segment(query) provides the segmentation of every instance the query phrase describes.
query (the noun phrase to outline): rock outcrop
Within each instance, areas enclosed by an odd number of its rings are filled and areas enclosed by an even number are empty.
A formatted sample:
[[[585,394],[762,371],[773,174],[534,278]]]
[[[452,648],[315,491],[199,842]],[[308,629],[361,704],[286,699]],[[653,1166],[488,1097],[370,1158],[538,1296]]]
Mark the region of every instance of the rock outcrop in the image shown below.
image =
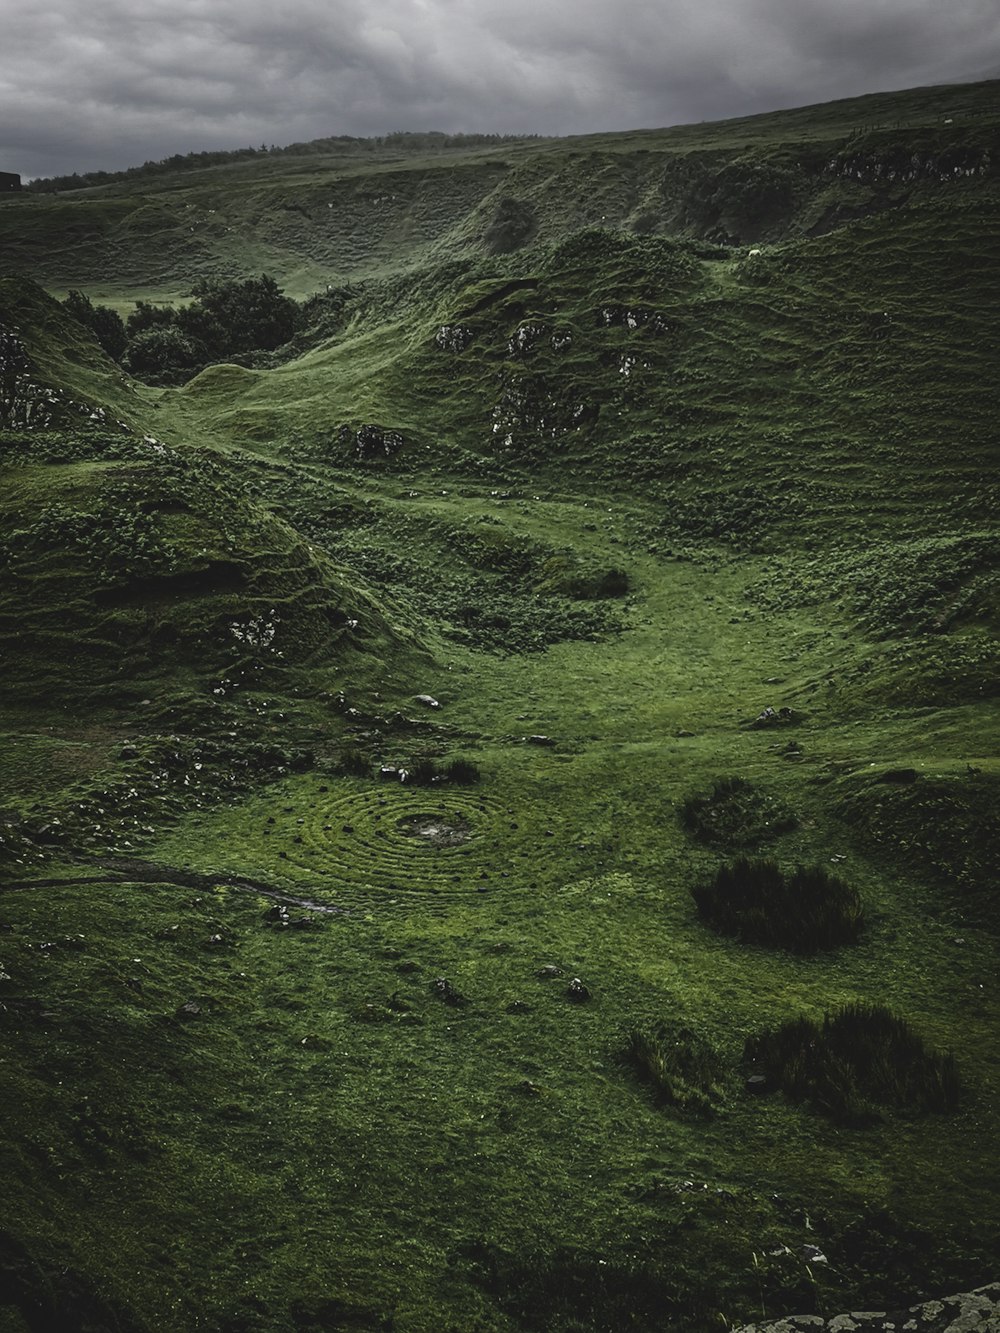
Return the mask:
[[[1000,1283],[994,1283],[970,1292],[924,1303],[896,1313],[878,1312],[858,1312],[834,1316],[800,1315],[743,1327],[739,1333],[993,1333],[1000,1328]]]

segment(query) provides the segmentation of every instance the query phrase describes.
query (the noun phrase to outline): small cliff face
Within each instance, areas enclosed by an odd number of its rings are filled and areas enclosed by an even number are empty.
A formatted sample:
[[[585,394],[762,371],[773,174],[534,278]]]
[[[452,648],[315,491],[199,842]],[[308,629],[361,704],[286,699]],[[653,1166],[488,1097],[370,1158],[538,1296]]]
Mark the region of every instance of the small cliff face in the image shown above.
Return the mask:
[[[877,1312],[859,1312],[828,1317],[812,1315],[792,1316],[775,1321],[745,1326],[739,1333],[993,1333],[1000,1328],[1000,1283],[994,1283],[971,1292],[925,1303],[897,1313]]]

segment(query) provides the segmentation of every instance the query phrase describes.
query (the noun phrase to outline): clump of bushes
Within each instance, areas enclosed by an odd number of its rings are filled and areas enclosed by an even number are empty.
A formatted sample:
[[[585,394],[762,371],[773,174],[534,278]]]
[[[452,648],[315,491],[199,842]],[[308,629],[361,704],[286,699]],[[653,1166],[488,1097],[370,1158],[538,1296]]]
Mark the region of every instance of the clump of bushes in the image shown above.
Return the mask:
[[[798,867],[787,876],[774,860],[742,857],[730,864],[721,866],[712,882],[691,889],[700,915],[719,932],[750,942],[805,953],[835,948],[853,941],[863,927],[863,908],[857,891],[821,867]]]
[[[846,1006],[818,1021],[802,1017],[747,1040],[744,1057],[795,1102],[809,1102],[817,1111],[843,1123],[859,1125],[881,1119],[880,1107],[919,1113],[954,1111],[961,1092],[955,1056],[930,1050],[906,1020],[882,1005],[858,1002]]]
[[[708,795],[692,795],[681,805],[680,816],[683,826],[693,837],[710,844],[731,847],[754,847],[795,827],[796,817],[787,806],[762,792],[741,776],[719,778]]]
[[[155,383],[181,383],[208,364],[235,359],[253,363],[263,353],[272,352],[290,341],[303,320],[297,302],[285,296],[274,279],[264,274],[242,280],[199,279],[191,290],[192,300],[186,305],[175,308],[139,301],[125,324],[113,309],[94,304],[78,291],[71,291],[63,304],[69,313],[93,333],[104,350],[132,373]]]
[[[689,1028],[663,1023],[647,1031],[635,1030],[630,1033],[624,1057],[642,1080],[652,1086],[659,1102],[679,1110],[705,1115],[713,1113],[714,1105],[721,1097],[722,1066],[716,1052]]]

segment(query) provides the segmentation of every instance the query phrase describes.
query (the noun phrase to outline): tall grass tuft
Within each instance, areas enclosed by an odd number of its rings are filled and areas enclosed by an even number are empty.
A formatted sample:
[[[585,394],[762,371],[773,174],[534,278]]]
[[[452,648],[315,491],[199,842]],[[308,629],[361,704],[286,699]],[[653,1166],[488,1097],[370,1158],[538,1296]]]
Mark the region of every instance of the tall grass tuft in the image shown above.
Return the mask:
[[[634,1030],[630,1033],[624,1057],[642,1080],[653,1086],[658,1100],[679,1110],[705,1115],[712,1114],[715,1102],[721,1098],[722,1065],[714,1050],[688,1028],[666,1024],[660,1024],[649,1030]]]
[[[804,953],[836,948],[855,940],[864,925],[863,907],[857,891],[821,867],[798,867],[787,876],[774,860],[741,858],[720,867],[712,883],[697,885],[691,890],[700,915],[719,932],[753,943]]]
[[[845,1124],[864,1124],[880,1118],[880,1107],[913,1112],[951,1112],[959,1104],[960,1086],[955,1056],[929,1050],[907,1020],[882,1006],[858,1001],[825,1016],[821,1023],[801,1017],[746,1041],[745,1057],[796,1102],[809,1102],[819,1112]]]

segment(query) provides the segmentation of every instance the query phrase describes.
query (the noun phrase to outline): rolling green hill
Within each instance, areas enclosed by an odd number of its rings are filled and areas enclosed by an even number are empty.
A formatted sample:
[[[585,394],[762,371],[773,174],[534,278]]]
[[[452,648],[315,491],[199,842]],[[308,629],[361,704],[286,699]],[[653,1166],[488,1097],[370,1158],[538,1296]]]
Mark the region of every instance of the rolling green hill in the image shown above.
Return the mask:
[[[1000,277],[997,82],[883,95],[731,122],[556,141],[319,143],[0,200],[0,666],[0,1055],[3,1065],[0,1333],[345,1330],[700,1331],[791,1313],[898,1307],[993,1280],[1000,1229],[997,1135],[998,591],[996,332]],[[70,288],[128,314],[137,301],[185,304],[196,281],[266,273],[303,304],[293,340],[160,388],[131,378],[59,304]]]

